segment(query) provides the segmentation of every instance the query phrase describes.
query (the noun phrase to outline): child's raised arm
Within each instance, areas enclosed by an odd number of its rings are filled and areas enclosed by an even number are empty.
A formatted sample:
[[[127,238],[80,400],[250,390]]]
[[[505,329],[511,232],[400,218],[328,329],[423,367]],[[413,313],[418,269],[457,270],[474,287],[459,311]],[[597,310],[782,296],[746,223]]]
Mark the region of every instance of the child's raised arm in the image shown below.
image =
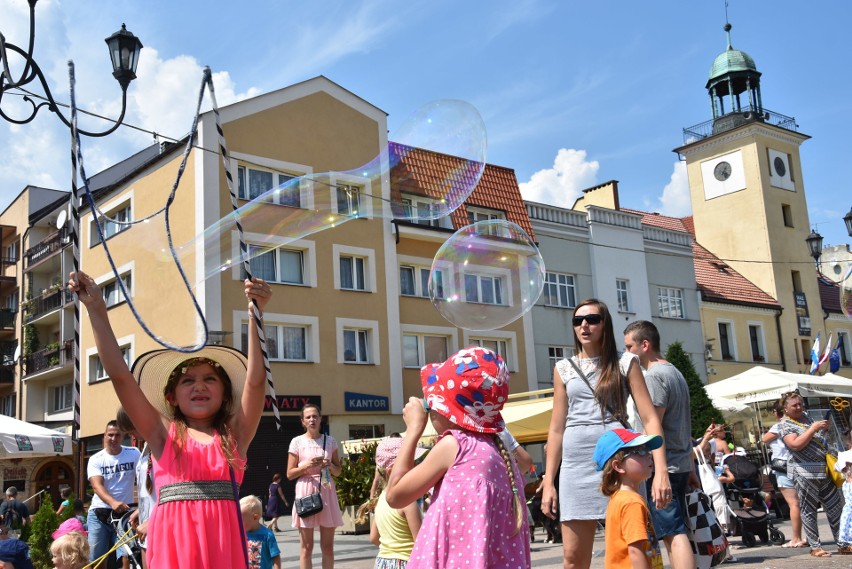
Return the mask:
[[[106,373],[109,377],[121,403],[140,435],[148,442],[154,456],[158,458],[164,446],[167,433],[166,419],[152,406],[145,396],[128,368],[110,323],[107,309],[101,290],[92,278],[84,272],[72,273],[68,283],[68,291],[75,293],[87,310],[100,360]]]
[[[230,425],[240,455],[245,456],[246,451],[254,436],[258,427],[263,410],[266,385],[266,375],[260,341],[257,331],[255,311],[251,301],[256,301],[262,317],[263,310],[272,296],[271,286],[262,279],[245,280],[245,295],[249,301],[248,346],[248,358],[245,387],[243,391],[240,405]]]
[[[651,562],[645,550],[648,541],[639,541],[628,544],[628,556],[631,563],[632,569],[651,569]]]
[[[386,491],[388,504],[393,508],[401,509],[422,496],[441,479],[454,462],[458,451],[458,444],[453,436],[444,436],[426,456],[422,463],[415,467],[414,460],[417,445],[426,425],[427,417],[422,398],[411,397],[403,410],[403,418],[407,427],[404,439],[388,483]]]

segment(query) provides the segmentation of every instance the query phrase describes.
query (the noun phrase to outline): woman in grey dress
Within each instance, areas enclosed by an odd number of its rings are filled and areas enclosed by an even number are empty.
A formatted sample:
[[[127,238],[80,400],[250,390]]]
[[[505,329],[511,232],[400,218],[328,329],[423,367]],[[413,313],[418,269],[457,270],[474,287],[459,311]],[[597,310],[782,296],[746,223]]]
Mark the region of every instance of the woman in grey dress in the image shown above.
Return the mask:
[[[620,428],[627,423],[626,406],[628,395],[632,395],[647,434],[662,435],[661,423],[652,403],[636,356],[627,352],[619,354],[616,348],[611,317],[605,303],[589,298],[575,308],[572,324],[577,355],[557,363],[554,373],[554,401],[548,439],[542,506],[543,513],[552,518],[556,515],[558,502],[563,538],[563,567],[567,569],[586,569],[590,566],[597,520],[604,519],[608,500],[600,491],[601,472],[596,471],[592,456],[597,441],[604,431]],[[653,452],[655,471],[651,495],[658,507],[665,507],[671,499],[664,446]],[[557,497],[554,476],[559,471],[559,492]],[[577,372],[574,365],[578,367],[586,379]]]

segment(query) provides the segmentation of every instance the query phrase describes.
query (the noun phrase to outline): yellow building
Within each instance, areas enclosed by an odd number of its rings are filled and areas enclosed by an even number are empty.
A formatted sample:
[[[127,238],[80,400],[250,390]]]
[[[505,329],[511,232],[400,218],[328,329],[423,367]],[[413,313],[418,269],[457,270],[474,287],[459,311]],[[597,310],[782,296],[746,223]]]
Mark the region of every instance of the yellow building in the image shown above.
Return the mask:
[[[712,106],[712,120],[684,129],[684,145],[676,149],[686,162],[692,205],[695,240],[721,262],[755,285],[781,306],[777,327],[781,350],[764,354],[765,364],[776,365],[787,371],[808,372],[811,345],[818,331],[825,337],[819,290],[805,240],[810,231],[803,171],[798,147],[810,137],[798,132],[794,118],[765,109],[760,89],[760,75],[751,56],[730,46],[730,28],[727,24],[728,48],[714,61],[707,84]],[[705,333],[715,340],[715,354],[745,364],[753,363],[748,351],[736,346],[750,335],[748,318],[712,316],[717,325],[704,321]],[[733,374],[739,368],[727,366]],[[727,376],[720,373],[713,378],[720,379]]]
[[[405,429],[400,413],[409,396],[420,396],[419,367],[428,361],[439,360],[470,343],[496,348],[509,362],[513,391],[527,391],[536,366],[527,349],[532,320],[528,315],[499,330],[474,333],[449,324],[434,310],[423,285],[436,251],[459,227],[484,219],[507,219],[532,232],[513,170],[487,165],[478,188],[452,216],[436,220],[392,220],[391,199],[412,209],[433,199],[434,180],[447,178],[457,158],[417,149],[406,149],[398,167],[407,169],[404,186],[391,187],[401,176],[360,177],[349,172],[379,156],[387,162],[387,120],[384,112],[323,77],[227,106],[219,111],[231,158],[230,173],[242,206],[268,188],[289,183],[289,189],[243,215],[253,274],[273,282],[275,297],[263,314],[282,430],[276,431],[270,401],[248,455],[249,465],[243,492],[263,494],[274,472],[285,470],[289,440],[302,432],[298,413],[307,401],[321,405],[331,435],[338,440],[385,435]],[[128,362],[160,345],[143,330],[133,313],[134,308],[156,339],[178,345],[191,345],[201,338],[202,322],[165,247],[163,215],[159,214],[170,194],[185,151],[184,142],[151,147],[91,178],[98,212],[81,212],[81,265],[103,288],[116,336]],[[248,321],[241,264],[229,261],[239,257],[233,226],[226,221],[232,209],[213,114],[205,113],[169,212],[172,240],[181,250],[179,257],[210,334],[208,341],[245,349]],[[104,424],[115,416],[118,403],[108,378],[104,375],[84,310],[81,329],[81,472],[88,456],[100,449]],[[73,338],[73,303],[62,302],[46,312],[54,321],[48,333],[63,345]],[[70,249],[64,241],[56,259],[33,286],[63,282],[70,267]],[[70,386],[74,369],[64,357],[42,371]],[[313,228],[295,236],[278,228],[296,226],[297,217]],[[53,239],[46,213],[41,220],[39,239]],[[518,283],[480,275],[492,285],[518,289]],[[26,406],[20,417],[37,423],[46,419]],[[129,298],[125,296],[106,255],[107,248]],[[51,211],[67,208],[66,192]],[[96,231],[95,214],[100,219],[105,245]],[[62,411],[67,425],[73,419],[70,410]],[[390,152],[403,148],[391,143]]]

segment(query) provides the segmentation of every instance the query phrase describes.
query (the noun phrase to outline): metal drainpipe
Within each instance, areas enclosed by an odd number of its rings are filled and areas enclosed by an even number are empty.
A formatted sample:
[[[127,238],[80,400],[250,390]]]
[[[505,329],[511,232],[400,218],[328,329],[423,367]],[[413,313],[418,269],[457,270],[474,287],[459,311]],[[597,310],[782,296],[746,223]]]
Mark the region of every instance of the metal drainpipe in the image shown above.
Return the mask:
[[[777,333],[781,359],[782,371],[787,371],[787,368],[785,354],[783,346],[783,342],[782,329],[780,321],[780,318],[783,311],[783,307],[778,309],[778,311],[775,316]]]

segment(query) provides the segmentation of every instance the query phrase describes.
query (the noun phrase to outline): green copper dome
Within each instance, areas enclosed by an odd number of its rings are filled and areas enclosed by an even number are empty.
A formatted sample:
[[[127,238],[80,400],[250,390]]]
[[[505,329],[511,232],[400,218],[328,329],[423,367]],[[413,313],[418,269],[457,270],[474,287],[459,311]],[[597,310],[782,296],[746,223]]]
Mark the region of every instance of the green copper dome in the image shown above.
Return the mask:
[[[714,61],[709,74],[709,81],[733,72],[751,71],[756,72],[757,70],[755,63],[751,56],[742,51],[734,49],[729,45],[728,49],[717,57]]]

